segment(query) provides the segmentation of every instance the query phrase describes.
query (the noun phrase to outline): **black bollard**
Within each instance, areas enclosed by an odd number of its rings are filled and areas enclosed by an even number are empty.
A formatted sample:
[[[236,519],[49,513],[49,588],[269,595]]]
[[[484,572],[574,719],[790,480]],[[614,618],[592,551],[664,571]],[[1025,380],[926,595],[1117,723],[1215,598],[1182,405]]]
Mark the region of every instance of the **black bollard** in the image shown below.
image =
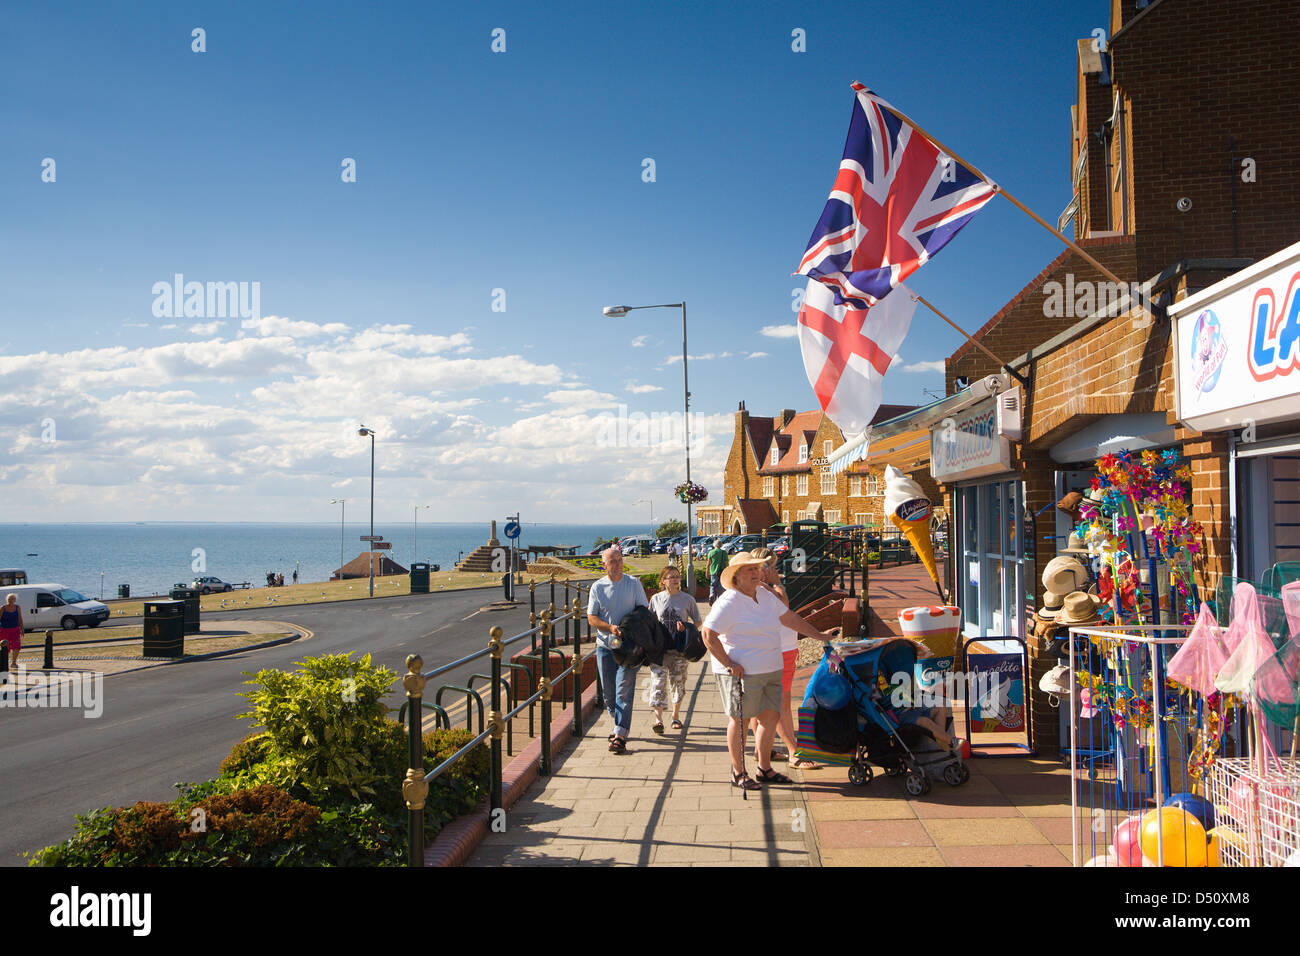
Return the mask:
[[[9,648],[7,642],[0,642],[0,672],[9,673]]]
[[[54,670],[54,650],[53,631],[47,631],[45,635],[43,668],[46,670]]]

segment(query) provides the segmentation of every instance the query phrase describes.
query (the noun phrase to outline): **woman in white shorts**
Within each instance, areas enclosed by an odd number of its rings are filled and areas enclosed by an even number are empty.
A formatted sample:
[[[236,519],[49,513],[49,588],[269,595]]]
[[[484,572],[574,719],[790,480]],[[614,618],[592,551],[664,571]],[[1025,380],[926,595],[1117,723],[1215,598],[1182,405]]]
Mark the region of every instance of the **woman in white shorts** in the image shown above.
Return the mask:
[[[675,730],[684,729],[680,717],[680,704],[685,695],[685,681],[689,662],[682,654],[674,650],[666,650],[662,666],[650,665],[651,675],[649,704],[655,715],[651,730],[658,734],[664,734],[663,718],[671,683],[672,717],[671,727]],[[672,633],[684,630],[684,623],[688,621],[698,626],[702,623],[696,599],[680,590],[682,575],[675,565],[670,564],[661,571],[659,582],[664,589],[651,596],[649,608]]]
[[[790,783],[790,778],[770,768],[771,749],[778,723],[782,697],[782,625],[815,640],[828,641],[838,636],[838,628],[823,633],[786,607],[772,591],[760,586],[766,560],[744,552],[733,556],[721,575],[724,592],[714,604],[702,628],[702,636],[712,658],[711,669],[716,677],[729,723],[727,733],[733,785],[746,790],[760,789],[760,782]],[[744,768],[745,727],[750,717],[759,720],[755,746],[756,779],[751,778]]]

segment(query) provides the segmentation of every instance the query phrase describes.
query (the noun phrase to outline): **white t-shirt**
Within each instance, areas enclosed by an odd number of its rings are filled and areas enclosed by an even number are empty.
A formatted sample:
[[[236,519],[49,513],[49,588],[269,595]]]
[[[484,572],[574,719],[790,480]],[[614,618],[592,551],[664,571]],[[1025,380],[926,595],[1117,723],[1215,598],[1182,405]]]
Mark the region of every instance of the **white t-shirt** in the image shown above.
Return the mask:
[[[780,625],[781,639],[781,649],[783,654],[792,651],[798,651],[798,633],[793,629]]]
[[[718,633],[727,656],[748,674],[764,674],[780,672],[783,666],[781,627],[779,619],[788,609],[774,594],[760,587],[754,600],[735,589],[726,591],[712,606],[703,626]],[[726,668],[710,654],[711,672],[726,673]]]

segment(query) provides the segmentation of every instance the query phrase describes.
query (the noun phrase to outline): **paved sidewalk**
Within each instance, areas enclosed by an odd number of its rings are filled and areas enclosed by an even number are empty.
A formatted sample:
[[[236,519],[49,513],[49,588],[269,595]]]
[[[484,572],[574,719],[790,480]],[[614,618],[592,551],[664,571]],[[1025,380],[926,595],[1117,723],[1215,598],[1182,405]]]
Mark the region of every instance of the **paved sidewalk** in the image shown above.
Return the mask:
[[[467,866],[601,865],[818,866],[807,808],[800,787],[771,785],[750,793],[747,801],[730,783],[725,734],[726,722],[714,679],[707,671],[707,659],[690,667],[682,709],[685,731],[667,729],[661,738],[650,730],[652,714],[642,693],[649,679],[649,668],[641,668],[628,751],[620,756],[607,752],[611,721],[602,713],[577,746],[557,759],[552,776],[539,780],[525,797],[508,810],[506,833],[489,833]],[[798,780],[799,774],[779,761],[774,767]],[[753,772],[752,740],[747,766]]]

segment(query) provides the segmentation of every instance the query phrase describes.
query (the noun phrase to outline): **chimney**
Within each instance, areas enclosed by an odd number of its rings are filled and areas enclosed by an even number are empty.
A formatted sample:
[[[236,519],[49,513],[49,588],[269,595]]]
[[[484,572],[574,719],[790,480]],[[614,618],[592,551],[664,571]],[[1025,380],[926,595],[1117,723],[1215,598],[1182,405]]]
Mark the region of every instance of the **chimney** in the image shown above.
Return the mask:
[[[780,428],[783,429],[789,425],[797,413],[790,409],[783,409],[780,416],[781,422]]]

